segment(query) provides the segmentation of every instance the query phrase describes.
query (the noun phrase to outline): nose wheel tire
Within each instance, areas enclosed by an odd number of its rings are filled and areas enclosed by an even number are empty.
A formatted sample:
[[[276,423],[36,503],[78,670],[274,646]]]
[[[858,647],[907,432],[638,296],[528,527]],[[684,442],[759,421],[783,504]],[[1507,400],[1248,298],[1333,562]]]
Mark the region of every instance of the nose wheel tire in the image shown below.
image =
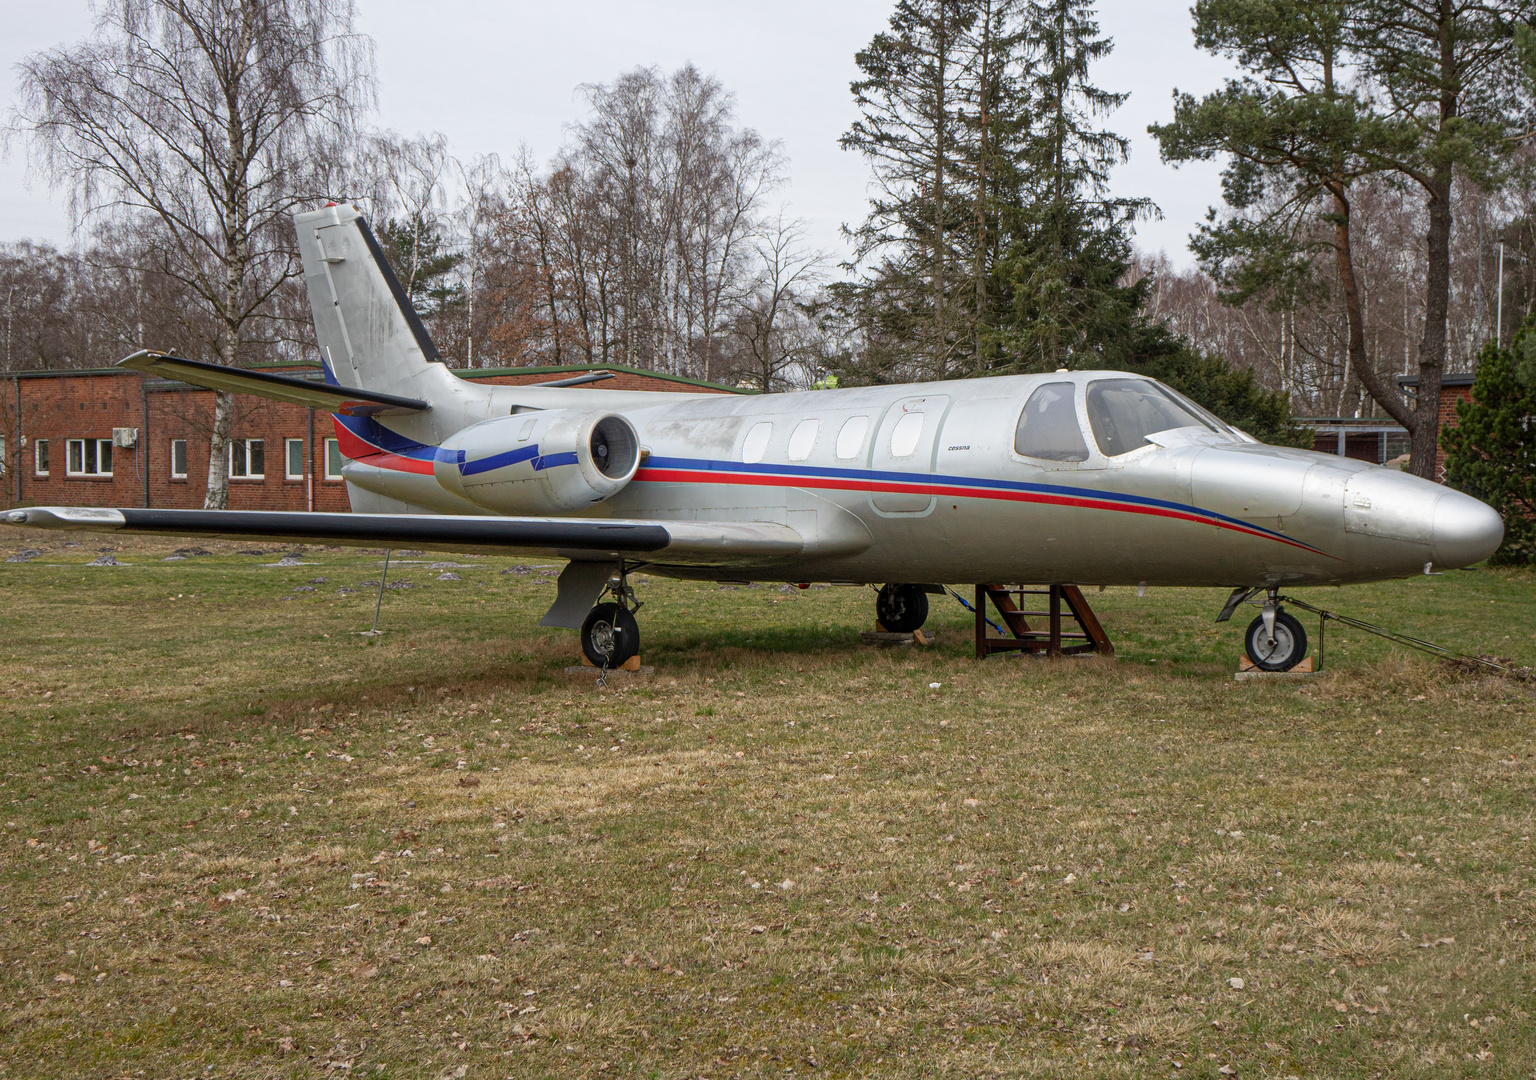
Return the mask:
[[[885,584],[879,592],[876,604],[877,617],[886,630],[896,633],[909,633],[920,628],[926,620],[929,608],[927,594],[919,584]]]
[[[632,613],[616,603],[608,602],[596,605],[588,614],[580,630],[580,637],[583,653],[592,664],[600,668],[617,669],[639,652],[639,638],[638,625]]]
[[[1250,623],[1245,636],[1245,651],[1256,668],[1265,671],[1283,672],[1293,668],[1306,656],[1308,645],[1307,635],[1301,623],[1293,616],[1280,609],[1275,615],[1272,640],[1266,628],[1261,614]]]

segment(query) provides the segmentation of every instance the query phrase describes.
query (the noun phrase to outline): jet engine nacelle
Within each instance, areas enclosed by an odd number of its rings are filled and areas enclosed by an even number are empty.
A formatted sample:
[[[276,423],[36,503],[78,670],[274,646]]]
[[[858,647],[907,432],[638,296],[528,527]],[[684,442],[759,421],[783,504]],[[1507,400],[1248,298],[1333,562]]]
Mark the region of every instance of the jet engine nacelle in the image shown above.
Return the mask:
[[[633,477],[640,463],[639,439],[633,425],[622,416],[608,412],[561,409],[518,413],[477,423],[456,433],[443,443],[433,466],[440,486],[488,510],[515,515],[556,515],[584,510],[617,494]]]

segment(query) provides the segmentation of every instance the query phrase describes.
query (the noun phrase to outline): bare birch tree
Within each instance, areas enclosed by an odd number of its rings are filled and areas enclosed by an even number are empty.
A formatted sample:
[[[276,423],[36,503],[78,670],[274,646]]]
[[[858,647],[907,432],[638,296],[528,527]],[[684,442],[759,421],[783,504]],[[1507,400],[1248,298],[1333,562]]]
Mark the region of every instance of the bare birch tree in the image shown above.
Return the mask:
[[[19,103],[10,116],[9,132],[28,139],[33,160],[54,187],[66,189],[77,224],[115,216],[144,222],[160,261],[156,269],[178,280],[208,313],[205,347],[225,365],[247,361],[248,330],[299,271],[287,219],[294,206],[322,196],[326,176],[341,160],[361,112],[373,103],[372,42],[355,31],[351,0],[103,0],[93,34],[87,41],[37,52],[20,63]],[[209,480],[205,508],[225,508],[228,500],[227,445],[232,414],[228,395],[218,394],[211,430]]]

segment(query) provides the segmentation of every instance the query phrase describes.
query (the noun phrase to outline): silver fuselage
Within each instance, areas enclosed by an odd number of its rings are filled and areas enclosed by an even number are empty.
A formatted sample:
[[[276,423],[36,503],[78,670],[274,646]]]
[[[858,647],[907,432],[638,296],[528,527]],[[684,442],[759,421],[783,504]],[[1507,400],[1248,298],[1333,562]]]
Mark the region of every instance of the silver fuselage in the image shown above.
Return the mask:
[[[582,515],[665,521],[773,522],[793,528],[805,541],[798,555],[729,569],[653,564],[652,571],[684,577],[847,582],[1028,582],[1202,586],[1334,584],[1394,578],[1479,561],[1494,551],[1503,532],[1497,514],[1476,499],[1400,471],[1310,451],[1268,446],[1237,435],[1183,427],[1118,457],[1104,457],[1089,431],[1083,390],[1093,379],[1137,377],[1092,371],[749,396],[608,391],[591,388],[502,387],[468,383],[437,365],[383,388],[432,401],[430,412],[375,418],[338,417],[354,511],[485,514],[487,509],[448,493],[402,446],[427,452],[466,426],[521,411],[552,409],[610,410],[633,423],[646,456],[635,478],[614,497],[584,510]],[[1041,461],[1014,452],[1014,428],[1031,391],[1045,382],[1072,382],[1089,455],[1081,462]],[[893,448],[893,430],[912,411],[924,416],[919,435]],[[838,441],[850,419],[867,417],[863,437]]]

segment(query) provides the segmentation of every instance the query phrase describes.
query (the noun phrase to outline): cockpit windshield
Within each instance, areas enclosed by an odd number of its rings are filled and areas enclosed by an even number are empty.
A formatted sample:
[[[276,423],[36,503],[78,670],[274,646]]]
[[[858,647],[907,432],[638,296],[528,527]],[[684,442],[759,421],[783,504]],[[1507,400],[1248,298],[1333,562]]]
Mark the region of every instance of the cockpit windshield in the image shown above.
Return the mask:
[[[1173,429],[1191,427],[1237,437],[1232,429],[1192,402],[1159,383],[1150,380],[1125,378],[1092,381],[1088,386],[1086,400],[1091,429],[1101,452],[1107,457],[1121,456],[1150,443],[1150,436]]]

